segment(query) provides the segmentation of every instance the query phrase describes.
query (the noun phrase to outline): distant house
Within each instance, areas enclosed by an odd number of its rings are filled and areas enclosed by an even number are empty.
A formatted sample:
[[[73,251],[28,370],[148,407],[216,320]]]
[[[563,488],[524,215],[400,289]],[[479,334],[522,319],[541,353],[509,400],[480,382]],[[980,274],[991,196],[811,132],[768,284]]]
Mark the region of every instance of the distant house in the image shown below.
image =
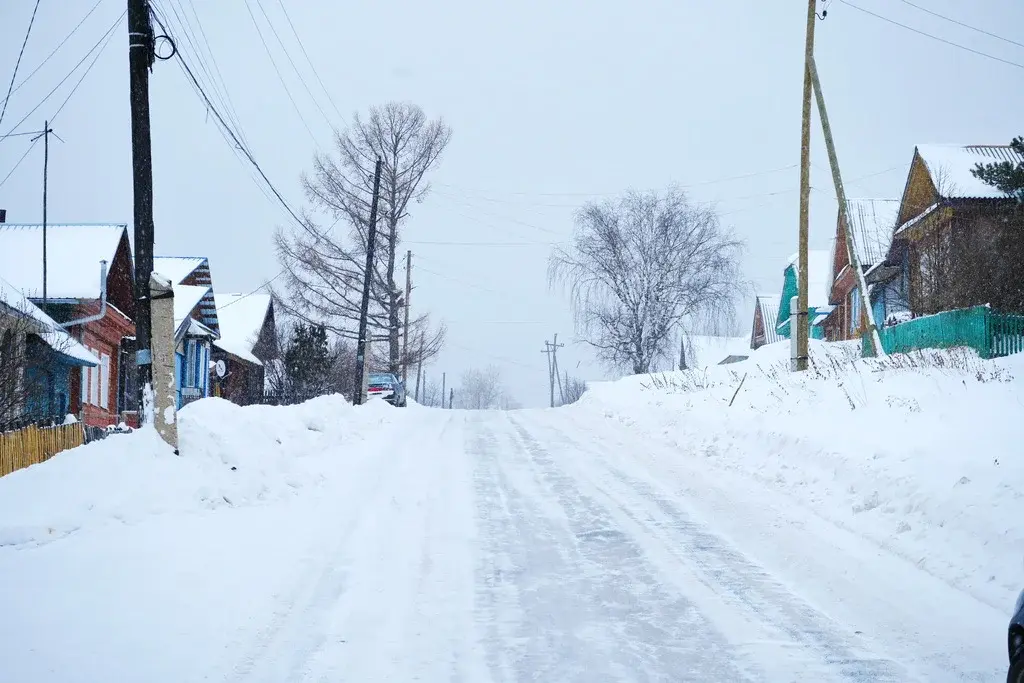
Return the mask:
[[[755,306],[750,343],[750,348],[756,350],[762,346],[774,343],[781,339],[776,327],[778,316],[778,295],[757,295],[755,302]]]
[[[241,405],[245,405],[261,399],[264,393],[265,373],[264,364],[275,360],[277,356],[274,309],[271,295],[259,293],[249,294],[217,294],[217,307],[221,337],[213,343],[213,362],[223,361],[225,373],[222,377],[215,373],[211,375],[214,394]]]
[[[875,285],[872,300],[892,323],[914,317],[986,304],[1003,313],[1024,313],[1024,273],[1019,266],[1024,250],[1020,236],[1024,230],[1024,212],[1017,210],[1016,200],[975,178],[970,171],[978,164],[1004,161],[1021,162],[1020,156],[1009,146],[920,145],[916,147],[895,223],[895,231],[884,261],[870,274],[869,280]]]
[[[851,267],[845,227],[837,214],[836,232],[831,259],[831,270],[829,302],[834,308],[824,322],[825,338],[832,342],[858,338],[865,323],[856,275]],[[854,250],[862,271],[866,273],[884,261],[890,245],[895,227],[899,205],[898,200],[876,199],[852,199],[847,201],[847,213],[849,218]],[[883,305],[875,312],[876,324],[881,327],[885,318]]]
[[[100,365],[100,360],[56,323],[51,317],[30,301],[14,286],[0,278],[0,426],[16,421],[61,418],[69,412],[71,391],[70,386],[71,375],[81,368],[94,368]]]
[[[680,369],[692,369],[730,362],[737,362],[749,356],[750,340],[746,337],[731,337],[712,335],[686,335],[683,340],[680,351]]]
[[[212,354],[212,343],[220,337],[220,329],[208,260],[203,257],[155,257],[153,270],[172,282],[174,294],[175,366],[179,408],[191,402],[210,395],[209,371]]]
[[[63,372],[53,373],[52,388],[43,396],[32,399],[41,411],[74,413],[88,426],[103,427],[124,421],[132,425],[137,424],[135,379],[134,270],[127,228],[125,224],[48,224],[46,232],[46,273],[44,293],[43,258],[43,230],[41,224],[0,224],[0,276],[65,329],[100,362],[96,367],[85,365],[68,373],[66,381]],[[106,261],[105,298],[102,302],[101,261]]]
[[[823,339],[825,335],[823,324],[826,317],[831,311],[828,298],[830,277],[830,252],[822,250],[810,250],[808,254],[808,306],[810,337],[816,339]],[[799,282],[798,255],[791,256],[785,269],[782,292],[777,301],[775,324],[778,337],[786,339],[790,338],[790,299],[797,295]]]

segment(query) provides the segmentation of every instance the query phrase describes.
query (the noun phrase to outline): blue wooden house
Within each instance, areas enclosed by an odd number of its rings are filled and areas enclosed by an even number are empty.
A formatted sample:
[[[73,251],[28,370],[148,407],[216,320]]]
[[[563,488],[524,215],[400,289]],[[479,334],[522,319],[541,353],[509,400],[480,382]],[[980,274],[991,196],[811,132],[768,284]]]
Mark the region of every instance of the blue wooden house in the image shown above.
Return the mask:
[[[208,260],[204,257],[155,257],[153,270],[173,282],[174,295],[175,369],[179,409],[190,402],[212,395],[209,377],[212,343],[221,337]]]

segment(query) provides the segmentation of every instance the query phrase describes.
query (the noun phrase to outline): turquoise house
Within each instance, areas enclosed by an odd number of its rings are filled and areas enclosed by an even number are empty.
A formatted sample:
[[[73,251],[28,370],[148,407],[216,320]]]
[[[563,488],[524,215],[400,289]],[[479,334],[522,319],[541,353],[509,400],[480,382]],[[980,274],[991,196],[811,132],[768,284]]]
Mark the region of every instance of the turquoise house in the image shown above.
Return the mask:
[[[831,255],[828,250],[813,250],[808,252],[808,301],[810,337],[814,339],[825,339],[824,320],[833,308],[829,304],[830,275],[832,270]],[[776,331],[781,338],[790,338],[790,300],[798,294],[798,255],[792,255],[784,272],[784,278],[776,322]]]

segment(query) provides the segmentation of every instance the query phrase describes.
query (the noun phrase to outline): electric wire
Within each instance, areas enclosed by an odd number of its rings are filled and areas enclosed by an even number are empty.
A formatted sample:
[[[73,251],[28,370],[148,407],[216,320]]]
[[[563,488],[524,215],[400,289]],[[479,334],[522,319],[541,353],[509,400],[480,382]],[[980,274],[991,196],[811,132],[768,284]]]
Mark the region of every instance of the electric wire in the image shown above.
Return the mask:
[[[0,122],[2,122],[14,85],[20,65],[34,22],[40,2],[40,0],[36,0],[24,39],[17,58],[7,94],[4,100],[2,109],[0,109]]]
[[[928,14],[968,29],[1016,46],[1024,48],[1024,43],[1019,42],[999,35],[989,31],[973,26],[926,8],[914,3],[909,0],[901,0],[903,3]]]

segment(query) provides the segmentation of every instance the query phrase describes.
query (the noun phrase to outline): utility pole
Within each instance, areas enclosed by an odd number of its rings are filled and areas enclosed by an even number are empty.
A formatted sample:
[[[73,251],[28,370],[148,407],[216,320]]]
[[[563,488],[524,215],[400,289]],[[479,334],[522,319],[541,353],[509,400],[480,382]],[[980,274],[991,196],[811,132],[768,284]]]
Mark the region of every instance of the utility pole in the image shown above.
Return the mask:
[[[556,377],[561,393],[561,380],[558,376],[557,363],[557,349],[565,346],[557,343],[557,333],[555,333],[552,342],[545,341],[545,349],[540,352],[547,354],[548,358],[550,398],[550,407],[555,408],[555,393]]]
[[[407,386],[409,357],[408,352],[409,323],[410,313],[410,297],[412,285],[411,276],[411,265],[412,253],[410,249],[407,252],[405,296],[404,303],[404,316],[403,355],[403,384]]]
[[[418,356],[415,396],[416,400],[419,401],[420,393],[420,387],[422,376],[422,372],[424,348],[425,343],[424,338],[424,333],[421,329],[420,337],[419,352]],[[406,329],[408,332],[408,327]]]
[[[885,356],[871,306],[866,280],[854,246],[854,239],[848,216],[848,205],[832,134],[816,64],[812,55],[810,63],[810,71],[818,109],[824,135],[839,206],[840,221],[844,228],[849,264],[855,275],[862,305],[862,309],[872,350],[874,356]]]
[[[790,334],[796,334],[797,354],[791,369],[795,371],[806,371],[808,364],[808,343],[809,331],[808,308],[808,251],[809,229],[810,163],[810,130],[812,87],[810,68],[813,56],[814,34],[816,14],[816,0],[808,0],[806,28],[801,138],[799,223],[798,272],[798,313],[795,330],[791,330]]]
[[[149,90],[149,73],[154,60],[154,42],[148,0],[128,0],[128,21],[134,210],[135,322],[136,327],[139,405],[140,424],[146,424],[152,417],[150,404],[152,395],[152,342],[150,296],[150,282],[153,266],[154,223]]]
[[[40,137],[44,139],[43,195],[42,198],[42,262],[43,268],[42,291],[42,297],[44,308],[48,299],[47,287],[48,277],[47,239],[48,175],[48,147],[49,135],[54,132],[49,126],[49,122],[44,120],[44,126],[42,132],[32,138],[32,143]]]
[[[444,409],[445,398],[446,390],[446,373],[442,373],[442,379],[441,402],[441,408]]]
[[[367,235],[367,250],[357,343],[356,372],[354,384],[354,396],[353,405],[359,405],[364,402],[365,368],[367,341],[367,332],[370,292],[372,282],[371,278],[374,266],[374,253],[382,161],[379,156],[376,161],[373,185],[373,193]]]
[[[449,409],[453,409],[454,393],[454,388],[450,388],[449,401]],[[442,397],[442,404],[443,402],[443,395]]]

